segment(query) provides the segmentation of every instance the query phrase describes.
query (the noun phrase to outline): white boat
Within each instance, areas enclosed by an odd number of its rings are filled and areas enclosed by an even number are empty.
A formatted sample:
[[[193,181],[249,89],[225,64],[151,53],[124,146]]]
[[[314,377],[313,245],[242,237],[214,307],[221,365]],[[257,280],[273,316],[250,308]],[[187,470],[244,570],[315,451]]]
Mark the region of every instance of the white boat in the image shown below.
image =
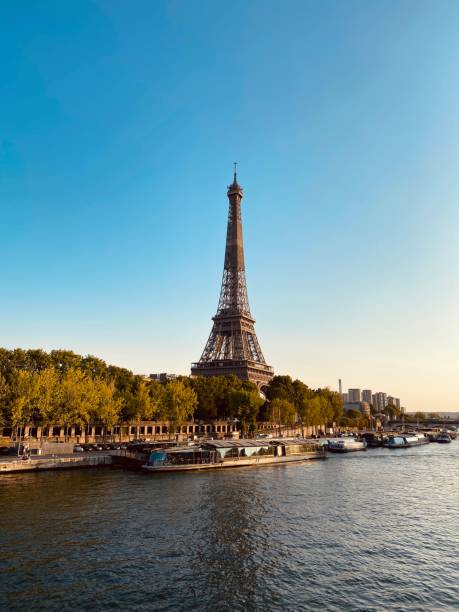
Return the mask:
[[[358,440],[352,437],[342,437],[344,438],[332,439],[328,440],[328,443],[326,447],[329,452],[339,453],[343,453],[359,451],[365,451],[367,448],[367,444],[365,440]]]
[[[316,459],[322,459],[326,457],[325,450],[313,441],[297,439],[297,440],[222,440],[208,441],[194,448],[190,447],[156,449],[151,452],[146,464],[142,465],[142,469],[152,472],[189,471],[197,470],[252,466],[260,466],[272,464],[281,464]]]

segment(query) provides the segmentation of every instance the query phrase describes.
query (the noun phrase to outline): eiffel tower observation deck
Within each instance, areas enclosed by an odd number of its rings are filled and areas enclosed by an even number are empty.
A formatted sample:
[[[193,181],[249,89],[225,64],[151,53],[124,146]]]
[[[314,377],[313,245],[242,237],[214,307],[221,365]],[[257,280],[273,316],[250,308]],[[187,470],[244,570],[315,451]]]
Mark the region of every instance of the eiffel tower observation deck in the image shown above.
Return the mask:
[[[228,188],[229,208],[223,278],[217,312],[213,319],[213,326],[200,360],[192,365],[191,372],[193,376],[227,376],[233,374],[244,380],[254,381],[261,390],[273,376],[273,369],[266,363],[257,338],[254,326],[255,320],[251,315],[246,284],[241,213],[241,203],[244,189],[237,183],[236,163],[233,182]]]

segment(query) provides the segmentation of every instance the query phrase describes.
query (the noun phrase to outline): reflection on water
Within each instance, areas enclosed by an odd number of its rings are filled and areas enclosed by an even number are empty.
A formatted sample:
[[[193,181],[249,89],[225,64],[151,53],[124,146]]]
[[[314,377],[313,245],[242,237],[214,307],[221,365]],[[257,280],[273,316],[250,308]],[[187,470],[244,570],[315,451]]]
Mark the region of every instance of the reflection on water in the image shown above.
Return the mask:
[[[0,609],[88,610],[93,608],[151,610],[306,610],[457,609],[459,599],[458,460],[459,440],[446,446],[432,444],[414,449],[390,451],[384,449],[331,458],[323,462],[189,474],[152,475],[110,470],[95,470],[2,476],[0,480],[0,505],[2,520],[0,535]]]

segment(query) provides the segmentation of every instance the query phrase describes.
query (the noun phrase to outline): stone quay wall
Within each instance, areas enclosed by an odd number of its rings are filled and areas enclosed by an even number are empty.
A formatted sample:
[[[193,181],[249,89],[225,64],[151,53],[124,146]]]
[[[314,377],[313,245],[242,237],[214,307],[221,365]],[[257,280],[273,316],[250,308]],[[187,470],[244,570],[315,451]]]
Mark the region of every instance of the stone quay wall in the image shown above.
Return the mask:
[[[112,428],[107,429],[101,426],[91,426],[84,428],[73,426],[66,428],[60,425],[52,425],[45,427],[26,426],[19,429],[8,427],[0,427],[0,445],[7,445],[20,439],[31,442],[38,441],[61,442],[66,441],[74,444],[85,443],[95,443],[104,441],[123,442],[128,442],[136,440],[156,440],[160,441],[173,440],[184,440],[195,437],[210,437],[221,438],[230,437],[235,438],[239,437],[239,431],[236,423],[232,421],[214,421],[210,422],[196,421],[191,421],[182,426],[172,430],[168,421],[141,421],[136,423],[122,423]]]
[[[122,423],[112,428],[106,429],[100,426],[91,426],[84,428],[73,426],[66,428],[60,425],[52,425],[45,427],[24,426],[17,431],[10,427],[0,427],[0,446],[6,446],[19,440],[28,441],[31,448],[46,442],[66,442],[74,444],[104,442],[118,442],[125,443],[137,440],[162,441],[173,440],[183,441],[189,439],[204,437],[221,438],[237,438],[241,436],[240,423],[230,420],[217,420],[212,422],[198,421],[191,421],[172,431],[168,421],[143,421],[136,423]],[[306,438],[314,436],[324,431],[324,426],[304,427],[298,425],[286,426],[268,422],[257,423],[258,433],[272,436],[295,437],[304,434]]]

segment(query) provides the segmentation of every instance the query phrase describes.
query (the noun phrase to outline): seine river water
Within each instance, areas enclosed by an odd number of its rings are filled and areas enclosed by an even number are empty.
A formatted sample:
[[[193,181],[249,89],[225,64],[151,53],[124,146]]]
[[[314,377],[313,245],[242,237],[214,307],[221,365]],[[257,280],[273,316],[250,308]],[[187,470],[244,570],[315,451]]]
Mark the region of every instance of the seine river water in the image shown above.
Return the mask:
[[[1,476],[0,481],[0,610],[312,610],[459,610],[459,439],[447,445],[433,444],[412,449],[391,451],[380,449],[301,464],[200,473],[151,475],[107,469]]]

